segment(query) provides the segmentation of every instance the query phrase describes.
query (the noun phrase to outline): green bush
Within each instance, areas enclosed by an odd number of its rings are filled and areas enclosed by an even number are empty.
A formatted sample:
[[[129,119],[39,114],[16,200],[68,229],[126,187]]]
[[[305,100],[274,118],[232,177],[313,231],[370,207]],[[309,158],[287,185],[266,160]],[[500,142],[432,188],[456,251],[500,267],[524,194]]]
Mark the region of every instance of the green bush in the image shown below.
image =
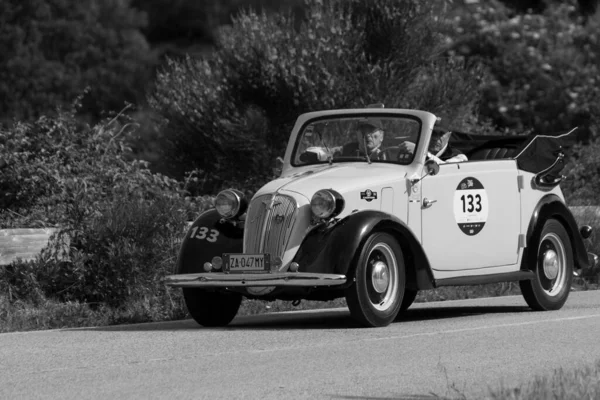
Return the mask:
[[[300,113],[313,110],[364,106],[370,103],[383,102],[389,107],[424,108],[445,117],[447,124],[460,128],[473,118],[482,71],[440,56],[443,37],[437,32],[447,28],[440,19],[435,18],[431,6],[415,0],[375,0],[329,1],[309,0],[301,23],[290,13],[271,14],[244,11],[218,33],[215,53],[199,59],[170,60],[164,70],[158,74],[156,89],[150,99],[150,104],[168,120],[163,140],[164,157],[174,174],[181,176],[184,172],[197,169],[208,178],[207,190],[231,183],[254,186],[268,178],[271,161],[282,154],[295,119]]]
[[[571,155],[569,161],[562,172],[567,178],[561,185],[566,195],[566,199],[570,205],[581,206],[591,205],[596,206],[600,205],[600,200],[598,196],[600,192],[600,138],[596,138],[588,144],[577,144],[571,151]]]
[[[600,89],[598,78],[600,74],[600,37],[598,29],[600,22],[600,13],[583,20],[578,12],[574,1],[549,3],[541,14],[528,13],[520,14],[506,8],[498,0],[479,4],[456,16],[454,20],[456,34],[452,38],[451,54],[480,62],[486,65],[492,77],[483,87],[483,97],[480,110],[482,117],[491,119],[496,126],[518,132],[533,130],[539,133],[559,132],[579,126],[579,139],[586,140],[600,128]]]
[[[122,114],[93,126],[80,124],[72,112],[60,112],[55,118],[43,117],[30,124],[17,123],[10,129],[0,131],[0,148],[4,156],[5,167],[0,171],[0,185],[4,193],[0,211],[0,224],[4,227],[30,227],[54,225],[60,228],[47,249],[33,263],[18,262],[0,271],[0,283],[12,299],[38,303],[46,298],[89,303],[101,303],[116,307],[124,305],[129,299],[147,296],[158,299],[166,295],[160,278],[172,271],[186,220],[199,211],[191,208],[197,203],[206,208],[205,199],[185,198],[181,183],[161,175],[151,173],[146,163],[133,158],[127,143],[135,126]]]
[[[146,23],[145,15],[130,6],[130,0],[85,0],[73,2],[42,0],[2,0],[0,4],[0,49],[2,53],[0,60],[0,122],[14,120],[31,120],[52,111],[58,106],[67,106],[85,87],[94,85],[84,102],[85,112],[98,116],[101,110],[121,109],[126,101],[143,100],[144,87],[151,73],[150,67],[153,63],[149,47],[140,30]]]

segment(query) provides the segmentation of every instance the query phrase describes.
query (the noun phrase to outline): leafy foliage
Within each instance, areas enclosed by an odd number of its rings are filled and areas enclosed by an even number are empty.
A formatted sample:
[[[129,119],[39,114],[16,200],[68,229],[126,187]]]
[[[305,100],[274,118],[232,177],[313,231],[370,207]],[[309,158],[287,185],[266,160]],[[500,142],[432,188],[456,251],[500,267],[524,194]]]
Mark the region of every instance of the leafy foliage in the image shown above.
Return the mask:
[[[567,179],[561,185],[566,195],[568,203],[572,205],[582,206],[587,205],[598,205],[598,193],[600,193],[600,139],[596,138],[587,144],[577,144],[572,150],[570,159],[563,172]]]
[[[530,130],[543,133],[562,131],[580,126],[580,139],[587,140],[600,125],[600,92],[598,81],[600,74],[600,37],[598,33],[600,14],[590,17],[586,22],[578,15],[574,1],[549,3],[541,14],[528,13],[518,14],[504,7],[498,2],[487,2],[457,16],[454,21],[459,35],[454,38],[452,54],[469,59],[479,60],[487,66],[492,77],[483,87],[482,116],[490,118],[497,126],[519,132]]]
[[[148,45],[140,30],[146,23],[145,15],[130,7],[129,0],[87,0],[72,2],[61,0],[3,0],[0,4],[0,51],[3,56],[0,60],[0,113],[3,119],[29,120],[34,119],[60,105],[66,106],[88,86],[93,85],[93,89],[85,99],[84,111],[97,115],[102,110],[122,109],[125,100],[134,101],[143,100],[143,86],[148,76],[151,59]]]
[[[439,30],[445,29],[445,24],[433,17],[432,7],[413,0],[375,0],[329,1],[309,0],[301,24],[292,13],[270,14],[244,10],[233,21],[232,26],[223,28],[217,35],[217,49],[212,55],[200,59],[170,60],[165,70],[158,74],[157,87],[151,98],[151,103],[168,121],[163,147],[165,159],[172,164],[172,171],[180,175],[183,171],[197,169],[211,177],[215,188],[226,181],[254,185],[268,177],[270,162],[282,153],[295,119],[300,113],[312,110],[364,106],[370,103],[384,102],[387,106],[428,109],[445,117],[450,125],[460,125],[472,119],[476,102],[481,71],[440,56],[443,43]]]
[[[31,124],[17,123],[10,129],[0,132],[0,148],[5,157],[5,166],[0,172],[0,185],[3,191],[0,219],[4,227],[15,227],[58,225],[60,230],[49,246],[34,263],[16,263],[1,271],[0,284],[6,285],[13,298],[40,301],[45,298],[92,303],[104,303],[115,307],[123,305],[131,296],[138,297],[145,293],[154,297],[166,291],[159,278],[172,270],[179,241],[183,234],[192,199],[186,201],[180,183],[162,175],[150,173],[145,162],[131,158],[127,141],[133,124],[120,114],[92,127],[77,122],[73,112],[60,112],[57,117],[42,117]]]

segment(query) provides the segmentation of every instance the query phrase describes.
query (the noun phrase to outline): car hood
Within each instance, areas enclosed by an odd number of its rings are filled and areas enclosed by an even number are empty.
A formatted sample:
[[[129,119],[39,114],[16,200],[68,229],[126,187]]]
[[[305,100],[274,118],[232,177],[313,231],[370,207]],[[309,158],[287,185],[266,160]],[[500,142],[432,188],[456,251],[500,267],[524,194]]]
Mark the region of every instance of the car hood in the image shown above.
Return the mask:
[[[342,194],[359,190],[375,189],[393,182],[397,182],[406,176],[407,170],[405,166],[388,163],[365,163],[341,163],[300,168],[293,173],[272,181],[260,189],[256,195],[287,191],[296,193],[310,199],[316,191],[323,189],[332,189]]]

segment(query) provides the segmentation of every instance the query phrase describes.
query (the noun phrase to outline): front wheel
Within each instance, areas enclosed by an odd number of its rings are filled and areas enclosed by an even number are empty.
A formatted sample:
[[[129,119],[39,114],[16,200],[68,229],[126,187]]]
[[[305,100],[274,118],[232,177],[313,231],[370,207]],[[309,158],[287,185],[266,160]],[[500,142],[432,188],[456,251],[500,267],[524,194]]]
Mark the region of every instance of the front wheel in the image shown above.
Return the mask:
[[[569,236],[562,224],[554,219],[549,219],[545,223],[540,234],[539,239],[532,244],[531,250],[538,250],[528,255],[527,266],[535,272],[535,277],[531,280],[519,282],[524,299],[531,308],[538,311],[555,310],[560,309],[567,300],[572,282],[573,270],[573,254]]]
[[[373,234],[367,239],[358,259],[355,271],[355,281],[346,291],[346,299],[352,317],[364,326],[371,327],[377,327],[389,325],[395,318],[399,311],[405,288],[405,267],[402,249],[393,237],[386,233],[380,232]]]
[[[418,293],[418,290],[414,289],[405,289],[404,295],[402,301],[400,309],[401,312],[407,310],[413,303]]]
[[[188,310],[193,319],[199,324],[206,327],[219,327],[228,325],[236,315],[239,309],[242,299],[242,295],[238,293],[209,292],[198,288],[183,288],[184,299]]]

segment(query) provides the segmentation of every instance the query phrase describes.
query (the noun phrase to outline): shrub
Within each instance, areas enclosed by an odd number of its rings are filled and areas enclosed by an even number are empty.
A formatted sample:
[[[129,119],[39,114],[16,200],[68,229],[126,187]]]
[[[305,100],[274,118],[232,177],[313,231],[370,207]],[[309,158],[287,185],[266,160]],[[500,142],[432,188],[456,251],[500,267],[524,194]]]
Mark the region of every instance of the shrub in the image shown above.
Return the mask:
[[[481,72],[464,64],[440,57],[442,38],[438,31],[444,28],[443,22],[433,17],[432,6],[413,0],[375,0],[330,1],[308,0],[302,21],[290,13],[270,14],[244,11],[234,18],[232,25],[217,32],[216,52],[199,59],[170,60],[164,70],[158,74],[157,86],[149,101],[169,122],[162,147],[174,173],[180,176],[186,171],[197,169],[211,178],[213,188],[234,182],[255,186],[268,177],[270,161],[282,154],[295,119],[300,113],[313,110],[360,106],[383,101],[387,106],[424,108],[446,117],[448,125],[459,125],[472,118]]]
[[[483,87],[483,99],[481,105],[481,116],[492,120],[497,126],[519,132],[531,130],[541,133],[564,131],[579,125],[579,139],[587,140],[600,127],[600,92],[598,81],[600,74],[600,37],[598,33],[600,14],[584,19],[578,14],[574,1],[548,3],[542,14],[527,13],[519,14],[506,8],[498,1],[477,4],[470,11],[457,15],[454,20],[457,35],[453,37],[452,54],[480,61],[488,67],[492,78]]]
[[[565,193],[566,199],[570,205],[583,206],[591,205],[596,206],[600,205],[600,201],[597,194],[600,193],[600,138],[596,138],[588,144],[578,144],[573,147],[569,161],[562,172],[567,178],[561,186]]]
[[[85,99],[85,111],[97,115],[103,110],[122,109],[125,100],[131,101],[142,100],[144,87],[150,72],[151,56],[148,45],[140,30],[146,23],[145,15],[130,6],[128,0],[85,0],[74,2],[42,0],[3,0],[0,4],[0,47],[3,56],[0,60],[0,120],[31,120],[54,110],[57,105],[65,106],[87,86],[93,85],[93,89]]]
[[[115,307],[123,306],[130,298],[166,296],[161,277],[172,271],[180,238],[195,199],[185,199],[181,184],[162,175],[151,173],[144,162],[132,158],[127,142],[131,131],[136,128],[121,114],[93,126],[79,124],[72,112],[61,112],[55,117],[42,117],[30,124],[18,123],[8,130],[0,131],[0,148],[5,156],[5,166],[0,172],[0,185],[4,193],[0,213],[2,227],[29,227],[55,225],[60,227],[59,232],[34,263],[18,262],[1,271],[0,281],[13,300],[25,300],[37,303],[45,298],[90,303],[103,303]]]

